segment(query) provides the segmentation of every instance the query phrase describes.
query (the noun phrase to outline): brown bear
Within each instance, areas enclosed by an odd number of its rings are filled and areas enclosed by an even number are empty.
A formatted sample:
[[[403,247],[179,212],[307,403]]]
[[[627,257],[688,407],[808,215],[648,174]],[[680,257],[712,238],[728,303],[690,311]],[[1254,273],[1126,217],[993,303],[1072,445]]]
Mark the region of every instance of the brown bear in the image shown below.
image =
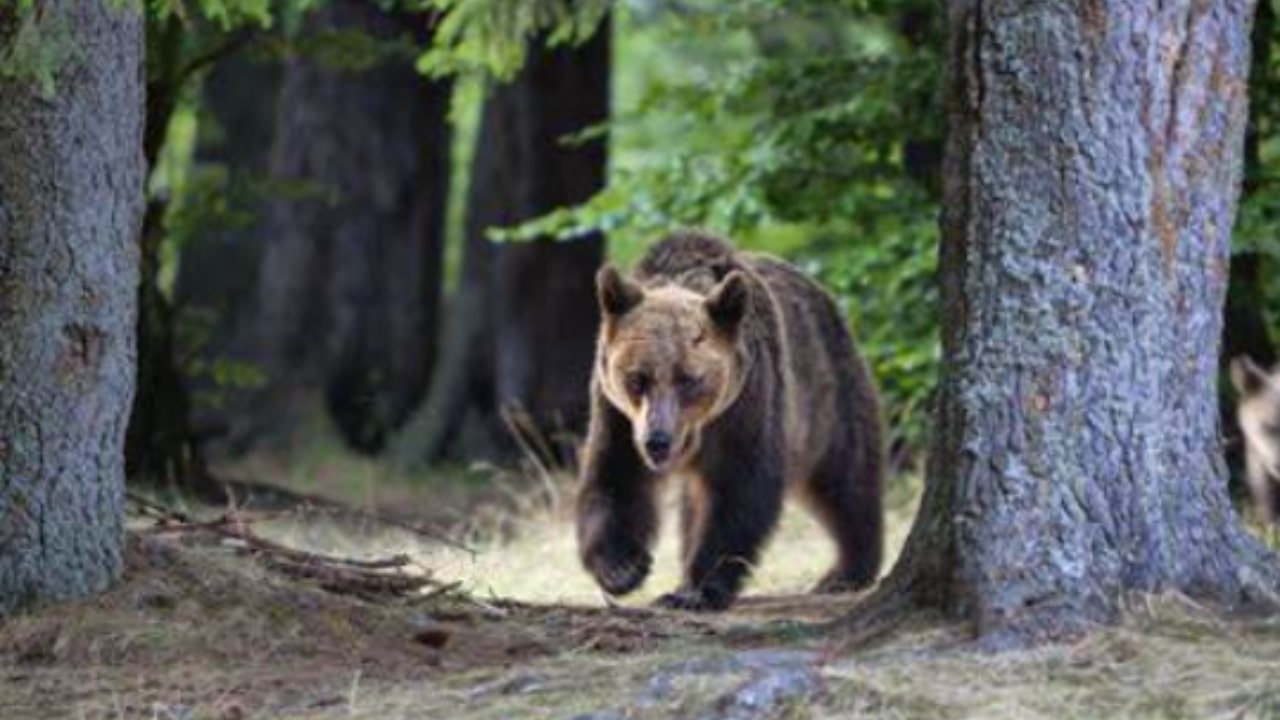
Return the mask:
[[[681,230],[660,241],[644,256],[631,280],[607,265],[597,276],[602,319],[592,383],[592,417],[584,451],[577,507],[577,529],[582,563],[607,593],[620,596],[638,588],[648,575],[658,524],[658,489],[671,475],[682,480],[681,530],[684,577],[679,589],[658,599],[661,606],[693,610],[723,610],[733,602],[777,522],[786,489],[803,500],[835,539],[839,560],[815,589],[824,593],[860,589],[876,581],[881,561],[883,448],[878,399],[867,366],[856,351],[834,300],[808,277],[776,257],[737,251],[718,236]]]
[[[1261,368],[1250,359],[1242,357],[1234,360],[1231,366],[1231,378],[1240,396],[1237,411],[1239,423],[1245,444],[1246,472],[1247,483],[1260,521],[1268,525],[1276,522],[1277,504],[1280,498],[1276,488],[1280,481],[1280,370],[1269,373]]]

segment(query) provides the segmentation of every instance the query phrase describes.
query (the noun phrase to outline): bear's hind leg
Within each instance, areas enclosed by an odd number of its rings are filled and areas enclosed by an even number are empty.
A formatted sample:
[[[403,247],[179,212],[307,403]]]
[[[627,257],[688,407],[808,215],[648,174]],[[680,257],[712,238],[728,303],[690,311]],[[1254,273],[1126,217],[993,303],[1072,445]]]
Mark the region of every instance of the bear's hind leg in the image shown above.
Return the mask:
[[[882,559],[883,514],[881,493],[882,479],[882,460],[878,446],[860,447],[856,432],[846,431],[841,439],[832,445],[805,487],[805,499],[810,509],[831,535],[837,547],[837,563],[815,587],[815,592],[824,593],[849,592],[863,589],[874,583],[878,576]],[[863,445],[873,445],[863,438]]]

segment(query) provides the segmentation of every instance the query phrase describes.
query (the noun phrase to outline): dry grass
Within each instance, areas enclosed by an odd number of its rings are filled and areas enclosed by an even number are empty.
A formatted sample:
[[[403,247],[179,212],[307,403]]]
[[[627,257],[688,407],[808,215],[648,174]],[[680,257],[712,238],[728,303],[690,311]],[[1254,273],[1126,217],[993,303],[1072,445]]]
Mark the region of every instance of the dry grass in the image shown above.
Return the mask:
[[[577,562],[576,537],[565,499],[568,491],[560,490],[550,497],[544,491],[523,502],[518,511],[509,512],[501,534],[490,531],[473,532],[470,541],[478,551],[474,556],[434,547],[421,560],[444,576],[460,580],[468,590],[486,596],[518,598],[533,602],[599,605],[604,602],[598,588]],[[824,530],[805,512],[791,504],[757,569],[747,593],[759,595],[796,595],[805,593],[829,568],[834,559],[834,548]],[[651,578],[639,592],[623,601],[628,605],[644,605],[660,594],[674,589],[679,580],[678,548],[675,497],[668,499]],[[892,499],[889,527],[887,567],[892,563],[909,527],[909,519],[914,513],[914,493],[907,491]]]
[[[303,547],[361,557],[408,553],[440,579],[458,581],[475,599],[442,598],[418,604],[370,605],[283,580],[223,549],[133,543],[127,581],[101,597],[0,624],[0,718],[401,718],[567,718],[610,708],[633,718],[703,717],[744,680],[743,674],[694,674],[679,680],[675,694],[656,699],[645,696],[655,676],[690,658],[718,658],[748,647],[829,648],[821,622],[851,611],[857,598],[827,599],[802,594],[830,560],[829,541],[807,516],[790,510],[760,566],[745,602],[732,613],[712,617],[607,608],[577,563],[562,484],[501,475],[495,485],[448,473],[406,477],[369,462],[329,451],[298,462],[259,458],[237,469],[245,474],[275,467],[294,489],[430,517],[475,547],[475,554],[445,548],[412,533],[366,524],[287,516],[259,528],[264,534]],[[920,621],[881,644],[824,660],[818,670],[827,691],[814,701],[778,709],[780,718],[1280,718],[1280,618],[1224,620],[1178,597],[1135,604],[1123,626],[1101,629],[1076,643],[992,656],[973,651],[958,628]],[[666,525],[655,574],[632,608],[675,584],[673,524]],[[890,500],[889,547],[896,553],[908,528],[915,497],[909,484]],[[444,647],[421,641],[424,625],[435,630]]]

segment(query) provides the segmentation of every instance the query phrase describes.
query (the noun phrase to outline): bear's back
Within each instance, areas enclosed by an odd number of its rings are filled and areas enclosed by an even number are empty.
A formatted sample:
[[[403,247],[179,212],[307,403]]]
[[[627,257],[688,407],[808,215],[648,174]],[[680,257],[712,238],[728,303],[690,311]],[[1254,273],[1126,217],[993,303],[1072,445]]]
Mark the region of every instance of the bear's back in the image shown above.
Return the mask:
[[[704,231],[692,230],[676,230],[650,248],[636,267],[635,278],[643,285],[677,284],[703,294],[707,293],[734,269],[746,269],[734,247],[723,239]]]

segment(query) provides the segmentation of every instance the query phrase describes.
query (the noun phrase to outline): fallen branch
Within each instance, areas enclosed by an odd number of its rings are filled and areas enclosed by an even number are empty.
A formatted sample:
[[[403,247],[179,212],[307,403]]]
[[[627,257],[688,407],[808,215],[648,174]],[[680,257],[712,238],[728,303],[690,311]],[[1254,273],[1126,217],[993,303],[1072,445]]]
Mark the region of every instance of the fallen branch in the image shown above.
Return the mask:
[[[414,598],[427,588],[435,588],[431,596],[449,592],[457,587],[434,580],[429,574],[405,572],[412,564],[411,558],[402,554],[388,558],[366,559],[346,557],[297,549],[259,535],[252,530],[251,523],[273,518],[279,514],[256,517],[245,516],[233,507],[219,518],[199,522],[182,512],[130,492],[128,499],[136,505],[142,513],[155,520],[156,526],[146,531],[152,534],[211,534],[262,561],[264,566],[289,577],[314,582],[326,591],[354,596],[373,601],[395,598]]]
[[[216,481],[234,501],[235,490],[247,495],[246,502],[260,504],[264,499],[271,505],[278,506],[285,502],[298,514],[325,514],[333,517],[358,520],[396,528],[465,552],[474,557],[479,552],[450,536],[445,532],[399,516],[389,512],[366,508],[355,508],[321,496],[303,493],[257,482],[239,479],[223,478]]]

